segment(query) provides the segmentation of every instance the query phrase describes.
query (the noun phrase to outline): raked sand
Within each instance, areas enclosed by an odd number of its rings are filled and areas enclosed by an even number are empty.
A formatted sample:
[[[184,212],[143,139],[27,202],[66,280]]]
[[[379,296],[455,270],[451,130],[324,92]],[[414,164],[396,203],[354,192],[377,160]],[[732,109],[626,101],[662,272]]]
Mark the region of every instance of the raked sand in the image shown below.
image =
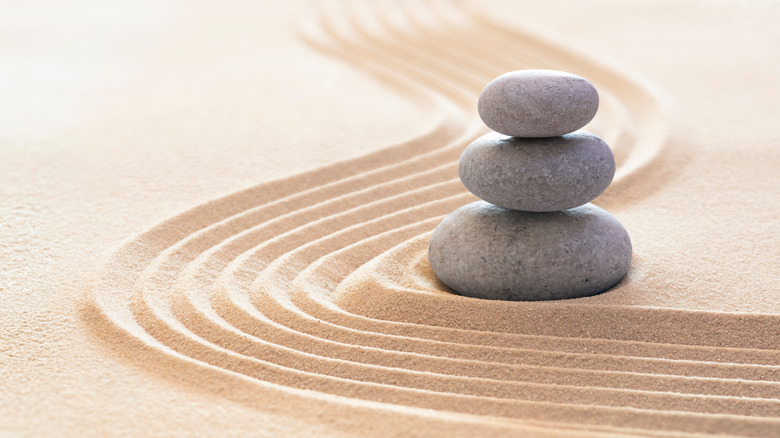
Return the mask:
[[[74,3],[66,9],[19,4],[0,16],[0,96],[0,382],[0,436],[52,435],[471,436],[567,436],[724,434],[761,437],[780,436],[780,156],[776,126],[780,113],[779,7],[768,2],[563,2],[533,2],[251,2],[122,4]],[[488,131],[475,114],[478,92],[496,75],[525,67],[566,70],[589,79],[601,93],[601,108],[588,129],[612,145],[617,164],[616,180],[595,203],[613,213],[631,234],[635,253],[628,276],[612,290],[591,298],[542,303],[485,301],[456,296],[434,277],[425,255],[431,232],[444,215],[475,199],[457,179],[457,158],[470,141]]]

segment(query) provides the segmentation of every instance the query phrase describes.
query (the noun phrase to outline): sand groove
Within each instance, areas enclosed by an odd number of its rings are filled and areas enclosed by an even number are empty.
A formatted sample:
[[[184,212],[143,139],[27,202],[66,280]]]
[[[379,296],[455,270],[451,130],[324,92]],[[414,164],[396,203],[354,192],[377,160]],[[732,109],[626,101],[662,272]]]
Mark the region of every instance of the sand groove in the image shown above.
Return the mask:
[[[445,214],[474,199],[457,180],[457,159],[466,144],[485,130],[474,113],[476,97],[485,83],[504,71],[531,66],[565,69],[592,79],[602,94],[602,108],[591,128],[614,147],[619,167],[615,183],[599,201],[615,210],[626,207],[620,196],[657,168],[666,130],[660,99],[630,76],[607,68],[536,36],[501,26],[467,6],[444,3],[356,3],[326,9],[301,25],[301,36],[314,47],[373,75],[434,114],[430,129],[416,138],[369,155],[249,189],[197,206],[142,233],[117,251],[91,295],[87,315],[96,332],[115,331],[113,341],[203,372],[218,387],[234,379],[314,398],[306,389],[334,396],[339,402],[379,410],[396,406],[435,410],[424,414],[433,419],[459,412],[475,428],[499,423],[509,428],[555,427],[597,434],[718,433],[745,436],[768,436],[780,429],[780,320],[773,316],[736,315],[569,303],[512,303],[481,301],[453,295],[431,274],[425,255],[429,234]]]

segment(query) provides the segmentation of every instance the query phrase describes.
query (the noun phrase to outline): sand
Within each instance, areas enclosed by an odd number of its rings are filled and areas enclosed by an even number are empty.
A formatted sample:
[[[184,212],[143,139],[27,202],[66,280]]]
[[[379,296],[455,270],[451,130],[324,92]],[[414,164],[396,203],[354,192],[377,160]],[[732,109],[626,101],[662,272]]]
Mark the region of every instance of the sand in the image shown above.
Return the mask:
[[[517,2],[288,3],[142,4],[75,3],[64,10],[20,4],[0,16],[3,105],[0,109],[0,419],[0,436],[132,435],[391,436],[570,436],[723,434],[762,437],[780,435],[780,220],[780,157],[775,129],[780,98],[779,8],[771,3],[566,1],[553,4],[532,0]],[[457,180],[457,158],[468,142],[487,131],[475,114],[478,92],[493,76],[522,67],[567,70],[591,80],[601,93],[601,109],[588,128],[612,145],[617,164],[616,180],[595,203],[613,213],[631,233],[635,255],[627,278],[611,291],[592,297],[552,303],[495,302],[455,296],[432,275],[426,256],[428,238],[441,217],[474,199]]]

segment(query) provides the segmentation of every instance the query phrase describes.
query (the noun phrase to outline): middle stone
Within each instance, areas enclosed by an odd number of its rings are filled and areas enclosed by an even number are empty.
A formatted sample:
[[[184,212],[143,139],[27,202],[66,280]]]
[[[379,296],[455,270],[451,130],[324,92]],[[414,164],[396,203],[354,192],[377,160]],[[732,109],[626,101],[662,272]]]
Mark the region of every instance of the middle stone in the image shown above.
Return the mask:
[[[564,210],[585,204],[594,199],[606,189],[614,177],[615,169],[614,155],[608,145],[595,135],[579,132],[551,138],[527,138],[511,137],[493,132],[482,136],[465,149],[459,160],[459,176],[466,188],[475,195],[488,202],[507,209],[535,212],[548,212]]]

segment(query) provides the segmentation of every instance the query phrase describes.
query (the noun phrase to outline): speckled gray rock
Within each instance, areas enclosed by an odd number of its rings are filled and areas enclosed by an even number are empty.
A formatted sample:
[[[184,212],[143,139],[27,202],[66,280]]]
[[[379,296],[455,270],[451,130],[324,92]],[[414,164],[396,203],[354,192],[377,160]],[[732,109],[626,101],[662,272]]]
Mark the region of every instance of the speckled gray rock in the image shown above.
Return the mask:
[[[517,210],[537,212],[548,212],[569,209],[591,201],[604,191],[613,179],[615,171],[614,155],[608,145],[596,136],[583,132],[578,132],[558,137],[548,138],[526,138],[510,137],[495,133],[486,134],[475,141],[465,149],[459,161],[459,176],[466,188],[478,197],[501,207]]]
[[[479,298],[509,300],[546,300],[582,297],[603,292],[619,282],[627,272],[631,258],[631,243],[627,232],[615,218],[607,212],[591,204],[560,212],[544,213],[523,212],[504,209],[483,201],[478,201],[462,207],[447,216],[436,229],[430,241],[428,256],[432,269],[441,281],[462,295]]]
[[[478,102],[478,112],[483,121],[489,128],[506,135],[521,137],[551,137],[570,133],[585,126],[596,114],[599,103],[598,93],[593,85],[585,79],[573,74],[552,70],[520,70],[504,74],[493,80],[483,89]]]

